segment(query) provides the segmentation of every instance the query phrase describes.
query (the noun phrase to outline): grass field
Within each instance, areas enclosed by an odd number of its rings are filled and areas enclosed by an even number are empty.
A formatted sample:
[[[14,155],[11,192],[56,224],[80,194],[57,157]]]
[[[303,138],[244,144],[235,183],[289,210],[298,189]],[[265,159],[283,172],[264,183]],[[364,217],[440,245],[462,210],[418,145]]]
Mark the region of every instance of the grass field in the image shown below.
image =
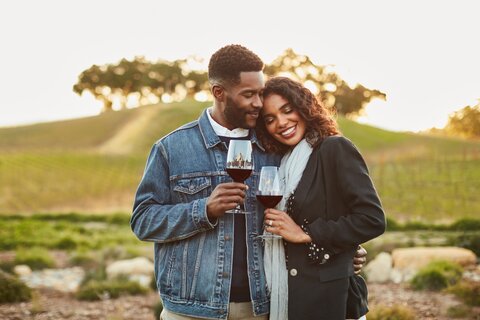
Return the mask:
[[[12,128],[0,128],[0,212],[4,214],[50,212],[129,212],[136,187],[141,177],[146,158],[153,142],[179,125],[197,118],[203,108],[209,104],[189,101],[177,104],[149,106],[105,114],[95,117]],[[365,158],[388,215],[399,221],[447,222],[467,217],[477,217],[480,212],[480,202],[477,197],[480,190],[480,143],[462,140],[423,136],[409,133],[392,132],[360,124],[340,117],[339,122],[342,132],[358,146]]]

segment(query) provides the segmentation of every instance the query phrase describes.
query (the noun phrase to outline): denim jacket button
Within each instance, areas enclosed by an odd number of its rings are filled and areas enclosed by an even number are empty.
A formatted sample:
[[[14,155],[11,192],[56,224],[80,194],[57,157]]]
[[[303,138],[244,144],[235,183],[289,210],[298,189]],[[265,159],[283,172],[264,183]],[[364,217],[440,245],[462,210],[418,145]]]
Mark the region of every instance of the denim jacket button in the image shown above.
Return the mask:
[[[226,235],[228,236],[225,236],[225,240],[228,240],[226,241],[230,240],[230,236]]]

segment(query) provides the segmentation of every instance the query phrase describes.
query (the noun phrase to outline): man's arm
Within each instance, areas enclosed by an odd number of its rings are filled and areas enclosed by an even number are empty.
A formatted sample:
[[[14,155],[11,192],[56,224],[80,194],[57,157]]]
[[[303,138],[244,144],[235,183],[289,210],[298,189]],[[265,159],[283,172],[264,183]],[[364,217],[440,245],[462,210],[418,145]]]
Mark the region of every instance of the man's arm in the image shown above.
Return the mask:
[[[147,241],[164,242],[174,241],[187,238],[201,232],[214,228],[214,224],[209,221],[206,211],[206,206],[207,198],[199,199],[189,203],[181,203],[173,204],[171,200],[169,173],[167,154],[161,142],[157,142],[153,147],[148,158],[144,174],[138,187],[134,202],[133,213],[130,222],[131,227],[136,236],[141,240]]]
[[[238,183],[224,183],[217,186],[209,197],[195,200],[188,203],[172,203],[167,154],[160,141],[159,142],[154,145],[148,158],[144,174],[137,190],[132,216],[130,222],[132,230],[140,240],[162,242],[176,241],[190,237],[198,233],[213,229],[216,225],[218,218],[224,215],[225,211],[233,208],[244,201],[246,185]]]

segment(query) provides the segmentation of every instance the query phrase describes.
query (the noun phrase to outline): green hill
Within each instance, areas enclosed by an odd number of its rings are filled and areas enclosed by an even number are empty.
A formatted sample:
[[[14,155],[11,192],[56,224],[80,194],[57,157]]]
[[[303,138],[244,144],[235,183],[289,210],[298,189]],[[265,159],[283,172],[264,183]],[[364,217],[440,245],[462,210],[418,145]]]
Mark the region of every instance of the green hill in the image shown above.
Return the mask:
[[[185,102],[166,105],[161,104],[109,113],[93,117],[10,128],[0,128],[0,213],[64,212],[69,211],[94,212],[130,211],[135,189],[141,177],[148,152],[154,141],[178,126],[197,118],[203,108],[211,103]],[[357,145],[365,157],[387,213],[398,220],[422,220],[430,222],[441,222],[454,220],[460,217],[476,217],[480,211],[480,204],[477,198],[480,187],[480,143],[454,139],[450,139],[387,131],[340,118],[339,122],[342,132]]]

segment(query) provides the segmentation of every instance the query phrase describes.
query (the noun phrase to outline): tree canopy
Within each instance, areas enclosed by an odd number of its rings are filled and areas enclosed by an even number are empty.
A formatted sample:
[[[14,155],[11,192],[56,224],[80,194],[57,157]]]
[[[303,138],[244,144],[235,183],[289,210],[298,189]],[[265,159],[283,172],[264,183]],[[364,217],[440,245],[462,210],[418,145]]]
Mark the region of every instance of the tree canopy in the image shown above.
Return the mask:
[[[480,138],[480,102],[473,107],[467,106],[453,113],[449,118],[447,125],[445,129],[448,133],[465,137],[470,138]]]
[[[132,60],[123,59],[118,63],[99,66],[93,65],[79,75],[77,83],[73,87],[74,92],[81,95],[85,92],[89,92],[97,99],[103,102],[104,111],[112,110],[114,101],[118,100],[121,107],[125,108],[130,97],[136,99],[138,105],[157,102],[161,99],[181,100],[187,97],[192,97],[201,92],[209,95],[209,88],[207,72],[203,70],[190,70],[190,59],[176,60],[172,62],[161,60],[154,62],[148,61],[142,57],[136,57]],[[375,98],[385,99],[386,95],[382,91],[367,88],[360,84],[352,88],[336,73],[329,71],[327,67],[315,64],[308,56],[295,53],[292,49],[287,49],[270,64],[265,66],[265,74],[270,77],[282,75],[291,77],[303,83],[319,96],[327,107],[334,107],[338,113],[345,115],[354,115],[359,114],[366,104]]]

